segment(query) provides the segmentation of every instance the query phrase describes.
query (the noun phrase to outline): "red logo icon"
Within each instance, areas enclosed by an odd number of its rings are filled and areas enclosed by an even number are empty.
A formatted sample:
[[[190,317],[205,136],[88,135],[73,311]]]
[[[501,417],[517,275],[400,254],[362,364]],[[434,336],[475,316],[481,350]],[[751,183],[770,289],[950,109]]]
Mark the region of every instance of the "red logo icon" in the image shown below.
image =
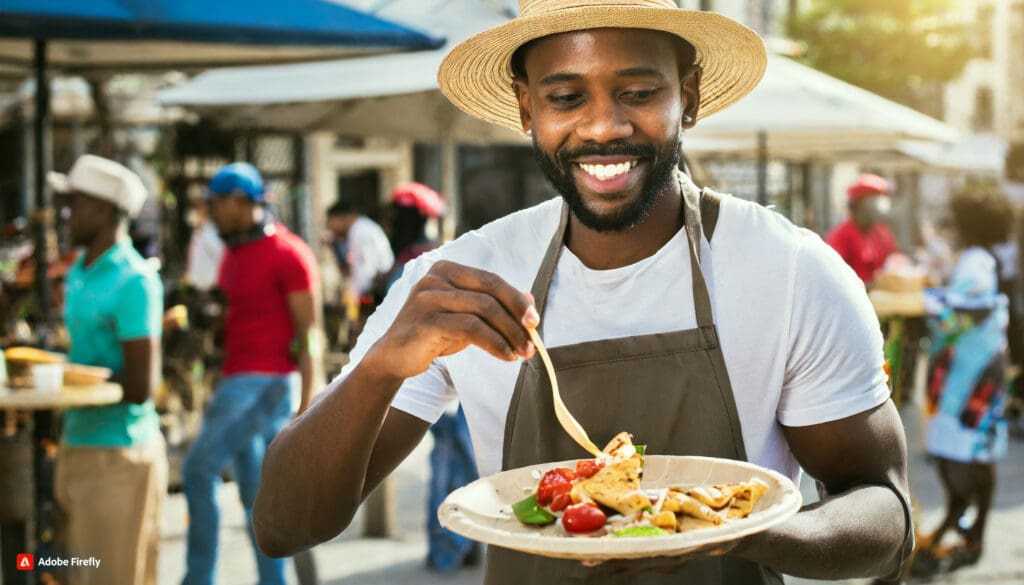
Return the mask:
[[[17,570],[22,571],[32,571],[34,568],[34,557],[32,554],[28,554],[22,553],[23,554],[18,554],[16,558]]]

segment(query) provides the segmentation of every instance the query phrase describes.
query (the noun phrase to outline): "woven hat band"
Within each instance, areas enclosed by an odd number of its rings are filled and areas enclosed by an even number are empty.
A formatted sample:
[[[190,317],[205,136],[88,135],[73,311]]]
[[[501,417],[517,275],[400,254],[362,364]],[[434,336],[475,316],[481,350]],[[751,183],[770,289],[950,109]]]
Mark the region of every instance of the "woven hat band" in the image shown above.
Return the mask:
[[[578,1],[552,0],[520,0],[520,15],[524,17],[555,13],[585,7],[603,6],[612,7],[638,7],[661,8],[677,8],[676,4],[670,0],[586,0]]]

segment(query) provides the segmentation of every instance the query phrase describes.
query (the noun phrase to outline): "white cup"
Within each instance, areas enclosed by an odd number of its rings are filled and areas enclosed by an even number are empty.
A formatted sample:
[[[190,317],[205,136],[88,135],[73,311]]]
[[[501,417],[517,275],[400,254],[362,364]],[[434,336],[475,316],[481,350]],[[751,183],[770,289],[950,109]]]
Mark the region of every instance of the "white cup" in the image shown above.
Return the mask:
[[[31,368],[33,380],[33,385],[36,391],[41,392],[58,392],[63,385],[63,380],[64,364],[60,363],[55,363],[51,364],[33,364]]]

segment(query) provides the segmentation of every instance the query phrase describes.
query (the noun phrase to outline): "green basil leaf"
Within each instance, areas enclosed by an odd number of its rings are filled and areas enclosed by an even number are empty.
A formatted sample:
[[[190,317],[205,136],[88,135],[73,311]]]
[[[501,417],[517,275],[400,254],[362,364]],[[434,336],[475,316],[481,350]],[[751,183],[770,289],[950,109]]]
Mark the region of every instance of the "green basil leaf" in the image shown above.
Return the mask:
[[[636,526],[623,529],[615,532],[614,537],[644,537],[668,535],[668,532],[656,526],[650,525],[646,525],[644,526]]]
[[[515,515],[522,523],[530,525],[544,525],[549,524],[555,521],[556,517],[539,505],[536,499],[535,493],[511,506]]]

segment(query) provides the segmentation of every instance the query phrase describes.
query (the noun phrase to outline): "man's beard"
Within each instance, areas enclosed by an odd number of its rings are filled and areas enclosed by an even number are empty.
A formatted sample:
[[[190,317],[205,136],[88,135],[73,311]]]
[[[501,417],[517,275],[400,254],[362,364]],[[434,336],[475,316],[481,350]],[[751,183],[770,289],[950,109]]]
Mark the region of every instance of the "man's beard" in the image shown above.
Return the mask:
[[[574,149],[563,149],[556,152],[557,161],[551,157],[540,148],[535,135],[533,139],[533,153],[542,171],[548,180],[564,199],[573,215],[586,227],[598,232],[610,232],[623,231],[638,224],[644,220],[665,188],[673,180],[681,159],[682,136],[680,131],[665,148],[656,152],[653,146],[635,144],[619,141],[603,144],[589,143]],[[652,165],[641,187],[640,195],[622,210],[609,214],[601,214],[588,207],[577,188],[573,173],[574,160],[584,156],[635,156]]]

